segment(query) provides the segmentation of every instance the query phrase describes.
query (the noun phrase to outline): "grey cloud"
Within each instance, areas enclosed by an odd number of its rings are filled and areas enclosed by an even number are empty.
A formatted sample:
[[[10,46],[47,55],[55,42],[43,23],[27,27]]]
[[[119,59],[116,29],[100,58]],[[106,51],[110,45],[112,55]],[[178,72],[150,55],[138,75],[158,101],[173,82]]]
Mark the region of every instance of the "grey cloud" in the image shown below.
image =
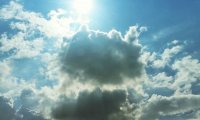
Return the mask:
[[[0,119],[3,120],[11,120],[16,118],[15,112],[13,108],[10,106],[9,102],[10,101],[4,98],[5,97],[0,97]]]
[[[87,28],[84,28],[78,32],[69,40],[67,40],[67,46],[63,48],[63,53],[61,54],[62,58],[61,61],[63,64],[63,70],[68,73],[72,77],[78,77],[81,82],[86,82],[91,81],[102,84],[118,84],[123,82],[123,77],[125,77],[133,79],[140,76],[142,71],[143,66],[141,62],[138,61],[139,56],[140,58],[141,46],[137,42],[136,38],[138,37],[137,31],[135,27],[131,27],[124,39],[119,32],[113,30],[108,33],[99,32],[95,31],[88,30]]]
[[[12,106],[11,108],[11,104],[9,100],[3,97],[0,97],[0,119],[3,120],[43,120],[45,119],[40,116],[34,114],[27,109],[23,108],[22,108],[17,112]]]
[[[24,106],[23,106],[18,110],[17,111],[15,107],[12,106],[16,103],[12,103],[9,99],[7,99],[1,96],[0,99],[0,120],[46,120],[40,115],[39,115],[28,109]]]
[[[140,103],[144,98],[144,96],[140,94],[135,90],[133,88],[130,88],[127,90],[128,94],[128,99],[131,104]]]
[[[21,115],[23,117],[16,119],[19,120],[46,120],[40,115],[35,114],[37,113],[33,113],[29,110],[25,108],[21,108],[20,111],[19,110],[17,114]]]
[[[20,100],[21,102],[23,107],[30,109],[33,109],[34,108],[39,104],[38,99],[34,92],[30,89],[25,89],[23,90],[22,91],[20,96]]]
[[[141,111],[140,117],[139,120],[154,120],[158,119],[162,116],[173,115],[180,114],[184,114],[182,113],[188,112],[192,110],[196,110],[200,109],[200,96],[196,95],[183,95],[167,97],[157,96],[154,95],[154,96],[149,99],[146,105],[144,105]]]
[[[125,114],[121,109],[123,106],[127,101],[127,95],[125,90],[104,91],[103,91],[98,88],[91,92],[87,91],[83,91],[79,93],[79,95],[77,99],[67,98],[65,97],[60,99],[60,100],[52,109],[52,115],[55,119],[62,120],[114,120],[113,117],[116,120],[128,120]],[[116,117],[119,113],[120,116]]]
[[[20,94],[19,99],[21,103],[21,107],[17,113],[18,115],[23,116],[19,119],[22,120],[45,120],[41,114],[39,113],[38,113],[37,109],[36,109],[39,104],[39,102],[37,101],[39,101],[37,97],[32,89],[27,89],[29,88],[25,89],[21,91],[21,96]]]

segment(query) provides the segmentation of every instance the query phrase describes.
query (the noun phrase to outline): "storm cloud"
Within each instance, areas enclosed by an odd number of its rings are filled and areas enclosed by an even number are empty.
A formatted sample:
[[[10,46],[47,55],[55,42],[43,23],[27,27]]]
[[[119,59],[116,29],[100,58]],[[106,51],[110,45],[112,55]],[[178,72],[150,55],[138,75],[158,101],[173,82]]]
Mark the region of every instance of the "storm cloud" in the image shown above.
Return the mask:
[[[59,99],[52,108],[51,116],[56,119],[61,120],[129,120],[133,118],[132,114],[131,105],[137,102],[140,98],[134,97],[138,95],[131,93],[132,90],[122,90],[117,88],[113,88],[112,90],[103,89],[101,85],[118,85],[126,83],[125,78],[132,81],[136,78],[141,76],[143,71],[143,64],[139,60],[141,53],[142,48],[138,41],[139,34],[142,32],[135,26],[130,28],[127,32],[124,37],[117,30],[112,30],[108,33],[99,31],[89,30],[86,26],[82,26],[79,31],[74,34],[71,38],[64,41],[63,51],[60,55],[61,57],[60,61],[62,66],[62,72],[66,73],[69,77],[69,81],[79,80],[78,82],[85,84],[95,83],[93,91],[88,89],[84,90],[80,90],[77,98],[72,97],[64,95],[59,98]]]
[[[88,91],[84,91],[80,92],[77,99],[68,98],[64,97],[60,99],[60,100],[52,110],[52,116],[57,119],[62,120],[113,120],[112,117],[116,117],[119,114],[118,118],[115,118],[115,120],[121,120],[123,119],[118,119],[123,117],[124,120],[126,120],[127,116],[123,112],[122,107],[126,104],[128,95],[125,90],[121,90],[119,89],[111,91],[102,90],[99,88],[96,89],[90,92]]]
[[[131,27],[125,36],[126,37],[122,37],[121,33],[115,30],[113,30],[108,33],[90,30],[86,27],[82,27],[82,29],[77,32],[71,39],[66,40],[67,45],[63,48],[64,50],[61,55],[62,57],[61,61],[63,64],[63,70],[67,73],[73,78],[78,78],[82,82],[87,82],[89,81],[94,83],[107,84],[118,84],[123,82],[123,78],[129,78],[133,79],[141,75],[143,66],[141,62],[138,60],[140,56],[141,51],[141,47],[138,42],[137,39],[139,33],[136,27]]]

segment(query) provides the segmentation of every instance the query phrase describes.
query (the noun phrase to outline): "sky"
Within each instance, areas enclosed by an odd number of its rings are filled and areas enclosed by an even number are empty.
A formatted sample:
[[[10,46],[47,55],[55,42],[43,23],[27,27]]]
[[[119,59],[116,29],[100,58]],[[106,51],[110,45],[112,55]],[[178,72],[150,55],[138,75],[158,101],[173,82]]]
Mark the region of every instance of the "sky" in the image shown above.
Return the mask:
[[[200,0],[183,0],[181,1],[169,0],[74,0],[0,0],[0,119],[3,120],[200,120],[200,49],[199,45],[200,21]]]

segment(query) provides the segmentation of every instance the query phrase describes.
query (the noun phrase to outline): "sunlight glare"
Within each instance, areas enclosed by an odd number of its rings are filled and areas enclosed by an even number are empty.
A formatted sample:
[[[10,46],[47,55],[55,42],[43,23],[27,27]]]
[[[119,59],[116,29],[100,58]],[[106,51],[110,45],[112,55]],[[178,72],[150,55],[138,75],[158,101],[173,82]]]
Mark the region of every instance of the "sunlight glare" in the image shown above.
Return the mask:
[[[91,11],[93,7],[93,0],[74,0],[73,3],[73,8],[78,15],[88,15]]]

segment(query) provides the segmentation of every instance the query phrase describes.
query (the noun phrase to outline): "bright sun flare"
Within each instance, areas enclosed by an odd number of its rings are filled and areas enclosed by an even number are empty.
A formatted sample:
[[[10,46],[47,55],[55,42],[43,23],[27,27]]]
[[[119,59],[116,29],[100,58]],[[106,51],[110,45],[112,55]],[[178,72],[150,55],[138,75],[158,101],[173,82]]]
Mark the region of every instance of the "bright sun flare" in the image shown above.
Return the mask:
[[[90,13],[93,7],[93,0],[74,0],[73,3],[73,8],[77,14],[82,15],[86,15]]]

